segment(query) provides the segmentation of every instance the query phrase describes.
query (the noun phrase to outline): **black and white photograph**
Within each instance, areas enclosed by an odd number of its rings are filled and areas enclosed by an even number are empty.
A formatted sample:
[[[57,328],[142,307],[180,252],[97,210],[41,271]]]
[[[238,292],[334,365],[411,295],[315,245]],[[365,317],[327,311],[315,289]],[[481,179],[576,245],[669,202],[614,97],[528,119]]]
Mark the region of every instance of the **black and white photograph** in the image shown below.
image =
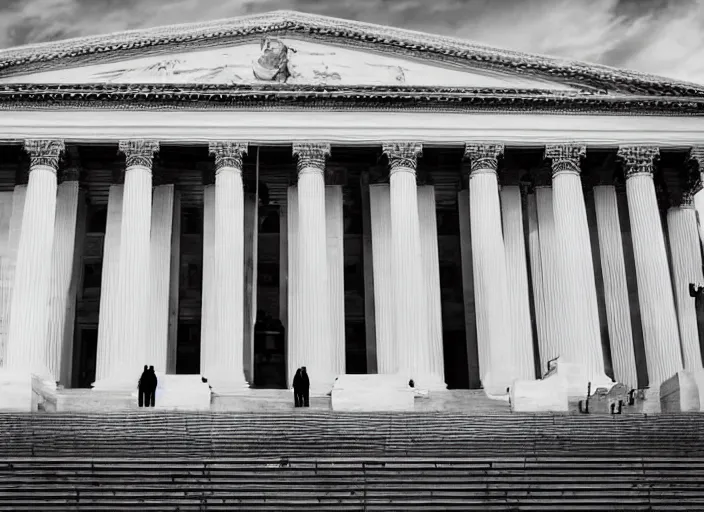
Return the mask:
[[[0,0],[0,512],[375,511],[704,511],[704,0]]]

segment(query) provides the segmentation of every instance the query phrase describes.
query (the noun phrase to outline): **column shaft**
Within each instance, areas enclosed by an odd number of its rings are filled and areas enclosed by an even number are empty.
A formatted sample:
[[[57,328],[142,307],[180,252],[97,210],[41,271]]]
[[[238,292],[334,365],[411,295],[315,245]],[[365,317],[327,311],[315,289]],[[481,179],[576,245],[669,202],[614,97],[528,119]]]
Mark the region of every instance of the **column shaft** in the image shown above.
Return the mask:
[[[119,329],[122,321],[121,314],[121,305],[119,301],[119,271],[120,247],[124,185],[111,185],[109,191],[107,218],[103,247],[103,255],[99,315],[97,350],[96,361],[96,381],[101,381],[108,378],[108,373],[115,363],[116,354],[119,349]]]
[[[296,372],[308,359],[308,346],[301,336],[300,264],[299,241],[298,187],[292,186],[288,188],[287,204],[288,246],[288,315],[287,338],[287,350],[288,384],[292,385],[293,378]]]
[[[672,259],[672,268],[674,276],[674,287],[684,366],[685,370],[698,370],[702,368],[702,359],[695,305],[695,300],[689,295],[689,283],[704,283],[704,276],[702,272],[702,261],[698,235],[696,212],[691,205],[668,209],[667,220]]]
[[[538,212],[536,194],[527,194],[528,232],[528,238],[529,258],[531,267],[532,289],[535,307],[536,323],[536,330],[538,341],[539,358],[540,368],[538,378],[542,377],[547,371],[548,354],[551,353],[548,334],[548,323],[546,307],[545,287],[542,266],[541,240],[538,219]]]
[[[393,374],[399,370],[395,335],[396,317],[394,294],[392,242],[390,191],[388,184],[374,184],[369,186],[370,201],[373,263],[374,297],[375,310],[377,370],[379,374]]]
[[[469,190],[465,189],[458,192],[458,207],[460,230],[460,241],[463,297],[466,337],[469,389],[478,389],[481,385],[480,367],[478,354],[477,325],[477,320],[475,300],[471,230],[470,221],[470,209]]]
[[[294,144],[293,152],[298,158],[298,240],[300,281],[298,281],[301,313],[300,335],[307,347],[307,358],[304,362],[310,379],[312,393],[328,393],[332,387],[336,375],[330,325],[329,289],[326,234],[325,187],[324,179],[325,159],[330,150],[328,144]]]
[[[216,158],[214,233],[215,279],[215,324],[214,343],[208,360],[214,364],[209,368],[206,376],[212,384],[214,390],[225,391],[247,388],[243,364],[244,280],[244,195],[242,179],[242,158],[247,148],[245,144],[225,142],[212,142],[209,149]]]
[[[333,185],[325,187],[326,217],[327,261],[328,267],[330,318],[330,341],[333,347],[333,365],[335,374],[346,374],[346,368],[344,282],[344,234],[343,211],[343,195],[342,186]]]
[[[75,244],[79,195],[79,181],[65,181],[58,186],[52,255],[50,290],[48,308],[47,360],[52,378],[57,382],[61,380],[64,336],[67,319],[67,310],[70,300],[69,293],[73,279]]]
[[[535,379],[535,362],[533,350],[533,337],[530,313],[530,305],[522,206],[521,192],[519,186],[508,186],[502,188],[500,193],[503,224],[503,234],[505,250],[508,289],[509,319],[511,326],[514,345],[513,349],[517,352],[517,363],[516,374],[519,379]]]
[[[32,140],[25,142],[25,150],[29,153],[31,161],[29,179],[23,213],[12,299],[6,367],[13,371],[30,372],[49,382],[56,382],[50,372],[47,346],[48,303],[51,274],[51,264],[56,206],[58,157],[65,147],[62,141]]]
[[[204,186],[203,243],[202,289],[201,296],[201,337],[200,370],[203,375],[207,375],[209,369],[214,367],[216,363],[216,356],[214,352],[216,327],[215,322],[215,263],[214,246],[215,224],[215,184],[209,184]]]
[[[497,176],[497,158],[503,151],[503,146],[495,144],[466,145],[465,156],[471,160],[471,169],[469,185],[471,230],[479,356],[482,385],[489,395],[503,395],[518,376],[518,352],[515,348],[507,312],[509,306],[504,242],[502,235],[501,216]]]
[[[621,228],[619,218],[616,190],[614,186],[597,186],[593,188],[597,222],[600,254],[604,281],[605,301],[614,374],[616,380],[630,387],[638,387],[637,375],[628,291]]]
[[[560,291],[562,292],[560,300],[568,307],[565,319],[569,319],[566,334],[559,339],[560,357],[570,363],[581,365],[586,372],[586,376],[593,385],[606,381],[603,353],[601,341],[595,280],[585,203],[580,178],[579,160],[586,152],[585,146],[558,145],[546,147],[546,158],[552,159],[553,167],[553,207],[559,264],[563,270]],[[588,387],[585,381],[583,388]]]
[[[682,369],[682,359],[672,287],[660,215],[656,197],[653,176],[653,161],[658,153],[657,148],[645,147],[620,147],[619,154],[625,161],[627,174],[626,187],[632,234],[638,286],[638,293],[642,316],[644,340],[650,389],[659,391],[659,385]]]

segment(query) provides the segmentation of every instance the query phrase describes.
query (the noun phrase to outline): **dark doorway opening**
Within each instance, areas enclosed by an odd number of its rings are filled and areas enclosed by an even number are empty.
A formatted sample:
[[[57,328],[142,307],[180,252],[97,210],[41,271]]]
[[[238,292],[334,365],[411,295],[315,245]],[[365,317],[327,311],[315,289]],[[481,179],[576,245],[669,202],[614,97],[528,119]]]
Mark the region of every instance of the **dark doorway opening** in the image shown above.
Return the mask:
[[[82,388],[90,388],[95,379],[96,373],[97,350],[98,332],[97,327],[80,327],[80,333],[78,361],[78,369],[77,380],[75,387]]]
[[[178,327],[177,342],[176,367],[176,374],[200,374],[200,342],[201,326],[199,321],[188,323],[180,323]]]

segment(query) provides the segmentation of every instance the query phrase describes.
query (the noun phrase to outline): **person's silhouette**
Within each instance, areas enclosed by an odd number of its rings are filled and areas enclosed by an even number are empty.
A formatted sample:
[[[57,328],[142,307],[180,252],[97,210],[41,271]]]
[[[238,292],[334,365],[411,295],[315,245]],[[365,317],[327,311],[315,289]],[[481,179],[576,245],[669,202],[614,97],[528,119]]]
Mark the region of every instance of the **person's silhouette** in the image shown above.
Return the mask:
[[[301,369],[301,391],[303,399],[303,407],[309,407],[309,398],[310,382],[305,365]]]
[[[147,365],[144,365],[144,369],[138,382],[138,406],[143,407],[144,405],[149,406],[148,401],[148,393],[150,377]]]
[[[153,366],[149,366],[149,387],[147,396],[148,400],[146,406],[151,407],[155,407],[155,394],[158,382],[158,380]]]
[[[302,380],[301,369],[299,368],[296,372],[293,381],[294,401],[295,407],[303,407]]]

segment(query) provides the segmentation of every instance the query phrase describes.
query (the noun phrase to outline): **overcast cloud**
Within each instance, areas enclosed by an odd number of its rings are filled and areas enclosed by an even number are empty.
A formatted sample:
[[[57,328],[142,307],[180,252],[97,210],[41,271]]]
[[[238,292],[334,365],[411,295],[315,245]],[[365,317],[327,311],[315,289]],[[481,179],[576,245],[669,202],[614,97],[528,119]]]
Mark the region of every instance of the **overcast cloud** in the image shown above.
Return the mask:
[[[704,0],[0,0],[0,47],[4,47],[139,28],[231,17],[280,9],[290,9],[460,37],[488,45],[606,64],[704,84]]]

